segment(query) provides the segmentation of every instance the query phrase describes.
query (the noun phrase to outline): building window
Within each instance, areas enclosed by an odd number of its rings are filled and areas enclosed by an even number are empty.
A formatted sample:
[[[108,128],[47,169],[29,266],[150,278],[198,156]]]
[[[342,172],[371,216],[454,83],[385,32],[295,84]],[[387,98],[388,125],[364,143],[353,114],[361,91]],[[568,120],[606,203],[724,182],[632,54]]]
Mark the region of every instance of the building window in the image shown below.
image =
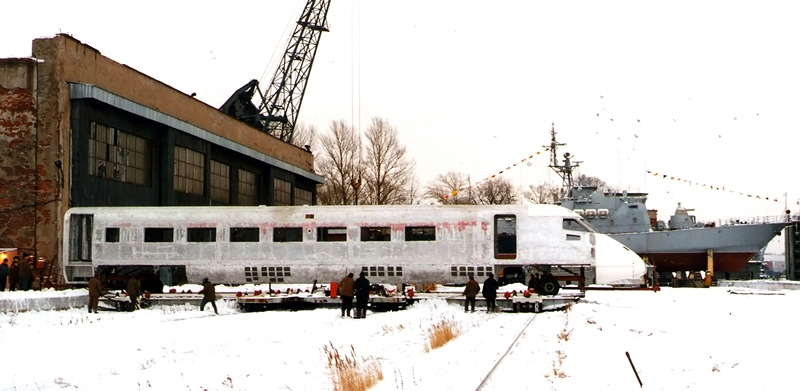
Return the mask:
[[[174,191],[203,196],[204,192],[205,157],[202,153],[183,147],[175,146],[174,171]]]
[[[241,228],[232,227],[230,230],[230,242],[259,242],[259,236],[260,230],[256,227],[247,227]]]
[[[89,174],[108,179],[145,186],[151,186],[151,162],[152,150],[149,140],[99,123],[91,122],[90,129],[88,161],[89,159]]]
[[[287,206],[291,205],[291,183],[277,178],[274,178],[274,206]]]
[[[230,166],[215,160],[211,160],[210,167],[210,189],[211,193],[210,195],[212,200],[225,204],[230,204]]]
[[[391,241],[391,229],[388,227],[361,227],[361,241]]]
[[[435,227],[405,227],[405,241],[436,241],[436,232]]]
[[[295,201],[294,205],[312,205],[312,192],[307,190],[295,187]]]
[[[294,227],[290,228],[275,228],[274,231],[273,242],[302,242],[302,237],[303,233],[301,227]]]
[[[258,189],[257,182],[258,184],[257,176],[255,173],[241,169],[238,170],[238,192],[237,205],[246,206],[258,205]]]
[[[187,242],[216,242],[216,228],[187,228]]]

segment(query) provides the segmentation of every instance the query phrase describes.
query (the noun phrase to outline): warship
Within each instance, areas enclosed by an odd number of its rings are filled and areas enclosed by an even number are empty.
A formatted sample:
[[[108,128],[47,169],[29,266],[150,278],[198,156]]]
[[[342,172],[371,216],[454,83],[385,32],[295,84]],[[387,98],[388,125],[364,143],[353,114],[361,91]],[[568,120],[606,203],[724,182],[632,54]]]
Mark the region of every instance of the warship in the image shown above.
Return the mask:
[[[600,232],[607,234],[623,244],[654,265],[658,272],[677,272],[710,271],[715,275],[737,272],[787,226],[789,222],[748,222],[733,220],[720,225],[699,223],[694,215],[688,213],[694,210],[685,208],[679,203],[669,222],[659,221],[655,210],[647,210],[646,203],[648,193],[607,190],[592,186],[575,186],[573,182],[573,172],[579,165],[568,152],[564,154],[563,164],[558,164],[556,148],[566,144],[556,143],[554,126],[551,132],[551,144],[544,147],[551,152],[551,167],[563,180],[561,193],[556,203],[581,215]]]

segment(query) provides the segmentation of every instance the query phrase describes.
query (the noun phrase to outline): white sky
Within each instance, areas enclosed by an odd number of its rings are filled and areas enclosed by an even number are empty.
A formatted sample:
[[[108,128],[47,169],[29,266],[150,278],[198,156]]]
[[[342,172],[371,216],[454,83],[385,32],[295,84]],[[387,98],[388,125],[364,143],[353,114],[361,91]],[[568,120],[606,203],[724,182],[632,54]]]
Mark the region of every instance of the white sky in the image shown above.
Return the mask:
[[[668,219],[678,203],[695,210],[700,220],[782,214],[785,201],[793,212],[800,209],[800,183],[794,179],[794,146],[799,144],[800,56],[797,51],[799,4],[789,1],[554,2],[502,1],[498,2],[397,0],[378,1],[332,0],[329,17],[330,32],[323,34],[299,118],[325,132],[331,120],[343,119],[365,129],[373,115],[383,117],[398,128],[423,184],[450,170],[466,173],[475,181],[482,180],[541,150],[549,141],[550,123],[555,122],[563,152],[571,152],[582,164],[582,173],[602,178],[614,187],[651,193],[648,207],[659,210],[661,219]],[[0,27],[0,57],[29,57],[33,38],[67,32],[117,62],[123,63],[216,107],[253,77],[269,84],[304,0],[241,1],[236,3],[143,1],[123,6],[111,1],[72,1],[14,2],[4,5],[4,20]],[[560,179],[547,168],[548,156],[542,155],[505,173],[521,186]],[[713,190],[646,175],[647,170],[725,189]],[[779,199],[773,203],[749,198],[746,194]]]
[[[369,313],[365,319],[341,319],[337,309],[243,313],[218,301],[221,316],[215,316],[209,305],[203,313],[194,306],[158,306],[132,313],[108,311],[87,315],[86,307],[57,311],[0,312],[0,351],[14,353],[4,361],[0,389],[23,391],[65,390],[332,390],[323,346],[334,347],[344,354],[353,349],[357,358],[379,362],[385,379],[370,390],[476,390],[487,377],[483,391],[523,389],[587,390],[777,390],[796,384],[796,361],[789,357],[800,349],[800,340],[787,336],[786,327],[796,322],[796,305],[800,290],[778,295],[733,295],[724,286],[706,289],[666,288],[659,293],[591,291],[567,312],[519,313],[465,313],[461,306],[439,299],[416,303],[403,312]],[[430,328],[445,319],[461,331],[461,335],[441,348],[425,353]],[[15,302],[75,294],[69,291],[0,292],[0,302],[5,308]],[[625,353],[629,353],[644,386],[640,387]]]

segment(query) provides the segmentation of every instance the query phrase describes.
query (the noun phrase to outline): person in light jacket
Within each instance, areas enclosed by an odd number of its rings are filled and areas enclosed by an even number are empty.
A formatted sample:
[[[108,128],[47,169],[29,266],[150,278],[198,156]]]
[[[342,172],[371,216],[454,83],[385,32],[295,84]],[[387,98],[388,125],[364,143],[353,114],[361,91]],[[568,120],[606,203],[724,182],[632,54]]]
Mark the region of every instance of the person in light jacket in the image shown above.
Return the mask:
[[[92,279],[90,279],[88,283],[89,297],[89,302],[88,309],[89,313],[98,313],[97,309],[98,309],[99,298],[101,294],[101,284],[97,273],[95,273]]]
[[[465,304],[465,312],[468,312],[470,305],[471,307],[471,312],[475,312],[475,304],[477,295],[480,291],[480,287],[477,281],[474,280],[474,276],[470,274],[468,277],[469,279],[462,294],[466,297]]]
[[[350,273],[342,279],[339,285],[339,294],[341,297],[342,304],[341,309],[341,316],[344,317],[346,316],[351,317],[351,312],[355,289],[355,281],[353,278],[353,273]]]
[[[131,306],[130,310],[133,311],[137,309],[139,305],[138,303],[139,297],[141,294],[141,288],[140,281],[134,276],[128,279],[126,286],[126,292],[130,300]]]

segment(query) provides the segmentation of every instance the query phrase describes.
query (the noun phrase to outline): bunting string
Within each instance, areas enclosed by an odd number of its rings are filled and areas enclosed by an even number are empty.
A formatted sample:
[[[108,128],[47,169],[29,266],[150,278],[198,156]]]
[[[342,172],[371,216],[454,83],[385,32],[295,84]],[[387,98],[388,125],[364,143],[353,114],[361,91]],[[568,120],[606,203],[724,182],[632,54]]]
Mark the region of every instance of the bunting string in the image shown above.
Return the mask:
[[[695,186],[707,188],[711,190],[727,192],[729,193],[756,199],[775,202],[779,202],[778,198],[758,195],[756,195],[727,188],[727,186],[718,186],[702,182],[689,180],[671,175],[651,171],[647,169],[647,173],[655,177],[666,180],[684,183],[688,184],[690,186]]]
[[[536,153],[522,159],[518,162],[516,162],[508,166],[504,169],[497,172],[476,182],[472,185],[463,187],[452,191],[451,195],[455,197],[459,192],[470,189],[477,186],[481,183],[495,178],[499,175],[501,175],[505,172],[510,170],[515,167],[530,160],[539,155],[547,151],[537,151]],[[445,195],[445,199],[449,199],[450,195]]]

